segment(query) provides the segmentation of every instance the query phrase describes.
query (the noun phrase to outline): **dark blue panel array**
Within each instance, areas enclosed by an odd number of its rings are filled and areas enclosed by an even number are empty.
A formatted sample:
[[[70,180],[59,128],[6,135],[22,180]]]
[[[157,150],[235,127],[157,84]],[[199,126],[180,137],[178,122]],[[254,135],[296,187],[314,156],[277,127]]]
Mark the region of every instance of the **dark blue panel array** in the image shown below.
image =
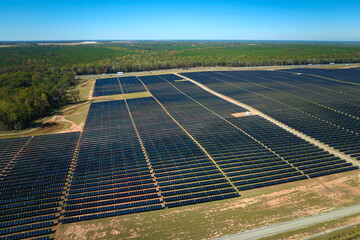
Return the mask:
[[[69,169],[79,137],[79,132],[39,136],[36,136],[29,140],[20,152],[18,152],[3,173],[1,178],[0,197],[0,235],[5,236],[0,239],[13,239],[28,238],[48,234],[52,232],[51,227],[57,218],[55,214],[60,211],[63,193],[65,189],[65,184]],[[20,139],[24,144],[25,139]]]
[[[129,93],[142,92],[146,91],[146,90],[142,83],[134,76],[129,77],[112,78],[104,79],[98,79],[96,80],[94,90],[93,97],[105,96],[109,95],[113,95],[125,93]],[[121,90],[122,87],[123,93]],[[121,83],[121,88],[120,86]]]
[[[356,83],[360,83],[360,76],[359,78],[360,72],[360,68],[339,69],[327,69],[307,68],[304,68],[300,69],[291,69],[283,70],[287,72],[311,74],[311,76],[316,78],[316,74],[319,77],[331,78],[332,79],[349,82]]]
[[[240,165],[232,162],[231,158],[238,157],[235,152],[229,151],[218,159],[218,153],[213,152],[206,141],[216,143],[221,137],[210,138],[216,131],[209,128],[209,123],[205,132],[212,132],[204,137],[193,134],[200,143],[205,147],[227,174],[232,181],[239,181],[236,185],[251,185],[262,186],[260,182],[249,180],[252,178],[267,176],[264,180],[274,180],[278,176],[287,177],[291,180],[305,179],[298,171],[302,171],[301,172],[311,177],[326,175],[331,173],[357,169],[357,167],[326,152],[262,118],[257,116],[235,118],[229,114],[236,112],[236,106],[218,98],[193,84],[189,82],[176,82],[168,81],[174,86],[193,100],[224,118],[235,126],[241,129],[270,149],[276,154],[276,158],[269,158],[257,149],[249,149],[251,154],[258,150],[259,161],[257,165],[251,162],[252,166],[249,163]],[[157,89],[151,92],[156,96],[164,96],[171,91],[168,89],[159,93]],[[189,129],[191,129],[191,121],[196,117],[191,117],[190,120],[184,120],[184,124],[189,124]],[[187,115],[196,116],[201,111],[197,110]],[[181,105],[190,112],[189,107],[183,103]],[[251,175],[238,177],[240,172],[243,174],[249,174]],[[287,163],[294,167],[286,170]],[[222,146],[225,144],[219,143],[214,146]],[[266,173],[257,173],[260,171],[270,171]],[[249,189],[245,186],[239,189]],[[171,92],[172,97],[177,93]],[[196,128],[201,129],[198,123]],[[263,160],[271,161],[268,163],[264,162]],[[201,120],[196,120],[197,123],[201,122]],[[298,172],[292,169],[297,168]],[[205,117],[205,114],[200,115]],[[222,151],[225,151],[223,146]],[[284,166],[284,159],[286,163]],[[245,110],[240,108],[239,110]]]
[[[127,100],[135,122],[150,161],[151,165],[165,202],[166,206],[171,207],[175,201],[177,206],[193,203],[205,202],[213,200],[216,195],[220,199],[239,196],[221,173],[195,142],[169,117],[161,106],[152,98],[135,99]]]
[[[66,223],[110,216],[114,216],[162,208],[160,196],[156,186],[130,118],[125,102],[121,101],[116,101],[93,103],[90,108],[84,131],[81,140],[75,170],[71,180],[71,187],[66,202],[64,218],[62,222]]]
[[[145,87],[143,85],[139,80],[137,77],[131,76],[133,77],[123,77],[119,78],[123,92],[124,94],[129,93],[142,92],[146,91]]]
[[[31,137],[26,137],[22,138],[2,139],[0,139],[0,154],[1,152],[0,159],[0,172],[4,170],[7,167],[11,160],[13,160],[16,155],[20,150],[26,143],[30,138]]]
[[[244,112],[245,109],[225,101],[199,88],[195,85],[189,82],[182,82],[166,81],[166,76],[140,77],[154,96],[159,100],[170,113],[206,150],[211,155],[218,165],[239,189],[247,189],[271,185],[284,182],[306,179],[304,175],[292,165],[278,155],[268,149],[242,129],[238,129],[226,119],[233,118],[230,113]]]
[[[109,130],[115,128],[120,128],[131,129],[133,126],[129,120],[128,111],[125,105],[124,101],[105,101],[107,102],[102,102],[91,104],[84,127],[84,131],[94,131]]]
[[[164,74],[162,75],[158,75],[160,78],[165,79],[171,81],[179,81],[184,80],[184,78],[174,74]]]
[[[120,87],[119,82],[117,78],[110,78],[106,79],[98,79],[96,80],[93,94],[93,97],[97,97],[104,96],[120,94],[122,93]]]
[[[360,87],[347,83],[334,81],[309,75],[299,75],[290,73],[286,73],[267,71],[252,71],[250,72],[215,72],[189,73],[185,75],[204,84],[216,91],[252,106],[283,123],[318,140],[327,144],[355,158],[360,159],[360,123],[359,125],[360,100],[359,95],[360,91]]]

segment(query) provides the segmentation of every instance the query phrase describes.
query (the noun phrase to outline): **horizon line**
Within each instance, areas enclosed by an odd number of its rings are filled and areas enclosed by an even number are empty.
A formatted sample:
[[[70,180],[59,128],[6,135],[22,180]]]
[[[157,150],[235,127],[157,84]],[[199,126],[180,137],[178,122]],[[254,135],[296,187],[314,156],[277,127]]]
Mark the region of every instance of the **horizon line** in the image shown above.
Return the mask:
[[[246,39],[60,39],[56,40],[0,40],[0,43],[5,42],[70,42],[70,41],[74,42],[95,41],[103,42],[114,41],[227,41],[232,42],[230,41],[255,42],[269,42],[273,41],[280,42],[359,42],[360,44],[360,40],[285,40],[271,39],[273,40],[267,39],[258,40]]]

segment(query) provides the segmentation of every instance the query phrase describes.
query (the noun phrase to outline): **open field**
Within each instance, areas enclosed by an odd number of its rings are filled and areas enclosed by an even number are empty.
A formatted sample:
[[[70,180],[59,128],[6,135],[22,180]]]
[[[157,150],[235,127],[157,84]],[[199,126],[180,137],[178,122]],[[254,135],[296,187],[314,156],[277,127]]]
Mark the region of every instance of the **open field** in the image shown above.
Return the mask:
[[[331,220],[338,220],[340,219],[354,216],[360,213],[360,205],[356,205],[347,207],[318,214],[285,222],[259,228],[253,229],[248,231],[242,232],[232,235],[224,236],[218,240],[234,240],[241,239],[246,240],[259,239],[268,237],[272,237],[275,235],[277,235],[300,230],[307,227],[331,222]]]
[[[317,235],[311,239],[317,240],[332,239],[344,240],[345,239],[358,239],[360,236],[360,224],[356,224],[346,225],[344,223],[345,227],[339,227],[328,232],[320,235],[320,236]],[[359,222],[360,220],[356,221]]]
[[[13,47],[18,46],[16,45],[0,45],[0,48]]]
[[[350,216],[333,220],[322,222],[324,223],[314,224],[304,228],[300,228],[293,231],[286,232],[268,237],[260,238],[262,240],[268,240],[283,239],[281,240],[290,239],[304,239],[308,240],[313,239],[311,240],[340,239],[344,240],[347,239],[358,239],[352,237],[356,236],[356,229],[358,229],[358,224],[360,220],[360,214],[355,214]]]

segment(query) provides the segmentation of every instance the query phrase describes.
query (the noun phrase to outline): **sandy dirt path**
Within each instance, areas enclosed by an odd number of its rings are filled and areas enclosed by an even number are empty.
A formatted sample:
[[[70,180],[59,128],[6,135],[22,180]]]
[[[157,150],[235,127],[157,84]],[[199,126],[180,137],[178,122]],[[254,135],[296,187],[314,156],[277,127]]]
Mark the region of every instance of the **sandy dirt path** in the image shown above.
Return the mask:
[[[360,213],[360,205],[356,205],[354,206],[348,207],[340,209],[311,216],[290,221],[283,223],[278,224],[260,228],[236,234],[230,236],[226,236],[218,239],[219,240],[238,240],[236,239],[249,240],[258,239],[278,234],[284,232],[286,232],[298,229],[312,225],[337,219],[340,218],[353,215]]]

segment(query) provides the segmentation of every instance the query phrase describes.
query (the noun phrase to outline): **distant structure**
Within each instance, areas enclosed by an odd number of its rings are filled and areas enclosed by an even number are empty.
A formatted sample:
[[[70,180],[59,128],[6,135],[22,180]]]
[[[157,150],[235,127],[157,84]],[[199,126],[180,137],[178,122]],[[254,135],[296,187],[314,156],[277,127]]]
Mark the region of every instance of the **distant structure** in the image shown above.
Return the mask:
[[[301,75],[303,73],[297,73],[297,75]]]
[[[123,74],[123,72],[117,72],[116,76],[117,75],[118,76],[122,76]]]
[[[248,111],[246,111],[245,115],[247,116],[251,116],[252,114]]]

